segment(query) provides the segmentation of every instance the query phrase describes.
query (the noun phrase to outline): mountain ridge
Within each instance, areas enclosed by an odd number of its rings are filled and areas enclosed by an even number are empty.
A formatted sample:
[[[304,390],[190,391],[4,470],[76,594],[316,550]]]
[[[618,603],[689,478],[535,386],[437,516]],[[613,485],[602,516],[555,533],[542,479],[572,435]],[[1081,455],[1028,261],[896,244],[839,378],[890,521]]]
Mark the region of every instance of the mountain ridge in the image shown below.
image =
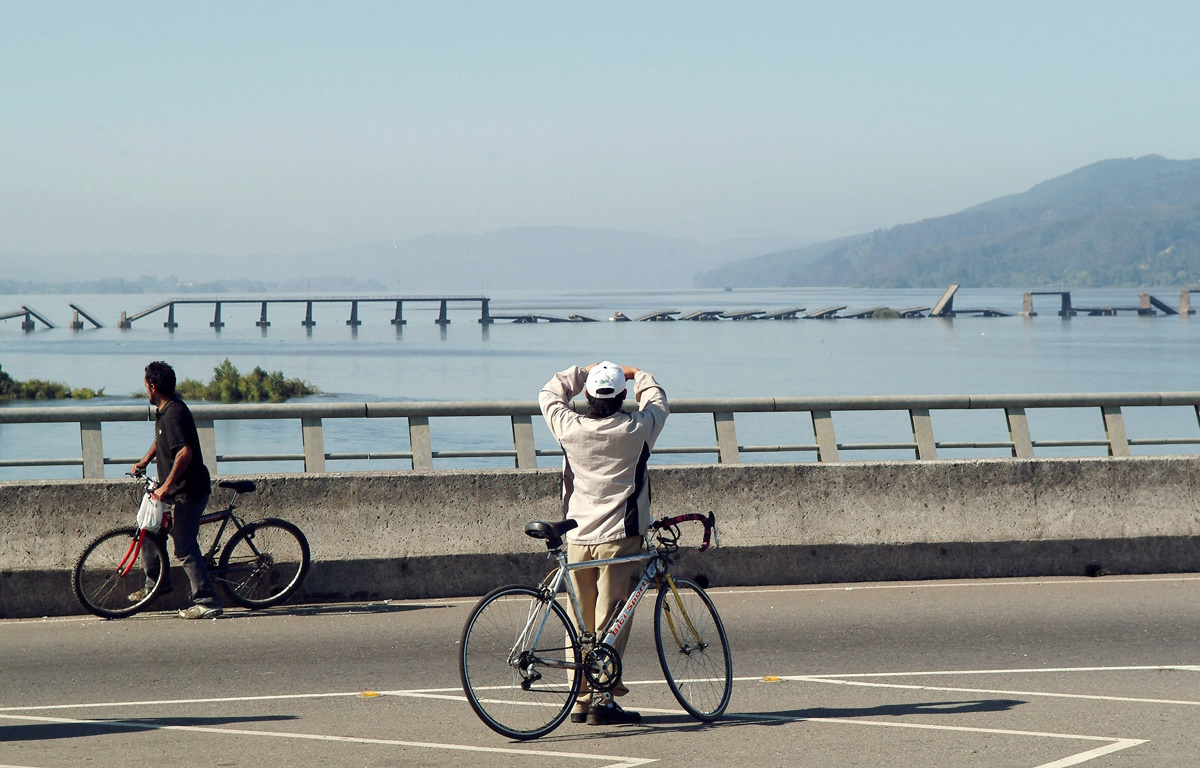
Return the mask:
[[[1138,158],[1101,161],[1038,184],[1022,193],[1000,197],[952,214],[748,259],[697,276],[700,287],[784,285],[842,285],[860,287],[932,286],[949,282],[1000,287],[1070,283],[1082,286],[1144,285],[1146,280],[1185,282],[1200,279],[1200,215],[1194,207],[1200,200],[1200,160],[1176,161],[1153,155]],[[1124,223],[1124,229],[1114,229],[1114,222]]]

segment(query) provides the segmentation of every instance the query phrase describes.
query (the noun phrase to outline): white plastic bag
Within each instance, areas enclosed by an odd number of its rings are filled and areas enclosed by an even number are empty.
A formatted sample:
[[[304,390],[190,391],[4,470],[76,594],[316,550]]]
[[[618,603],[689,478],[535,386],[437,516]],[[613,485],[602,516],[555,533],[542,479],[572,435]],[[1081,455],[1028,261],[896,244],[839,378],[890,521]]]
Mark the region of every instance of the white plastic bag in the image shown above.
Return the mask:
[[[164,503],[147,492],[144,496],[137,515],[137,523],[139,528],[152,532],[157,532],[161,525],[165,507]]]

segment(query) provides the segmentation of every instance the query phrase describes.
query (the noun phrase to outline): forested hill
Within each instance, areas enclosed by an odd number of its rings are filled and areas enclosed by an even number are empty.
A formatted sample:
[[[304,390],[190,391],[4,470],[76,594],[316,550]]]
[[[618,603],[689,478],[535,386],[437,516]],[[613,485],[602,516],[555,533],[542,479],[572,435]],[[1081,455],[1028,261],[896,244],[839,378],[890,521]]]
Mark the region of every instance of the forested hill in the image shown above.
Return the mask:
[[[867,287],[938,287],[952,282],[970,286],[1027,287],[1064,284],[1075,287],[1172,285],[1200,281],[1200,160],[1176,161],[1154,156],[1100,162],[1039,184],[1026,192],[997,199],[951,215],[740,261],[697,276],[701,287],[837,285]]]

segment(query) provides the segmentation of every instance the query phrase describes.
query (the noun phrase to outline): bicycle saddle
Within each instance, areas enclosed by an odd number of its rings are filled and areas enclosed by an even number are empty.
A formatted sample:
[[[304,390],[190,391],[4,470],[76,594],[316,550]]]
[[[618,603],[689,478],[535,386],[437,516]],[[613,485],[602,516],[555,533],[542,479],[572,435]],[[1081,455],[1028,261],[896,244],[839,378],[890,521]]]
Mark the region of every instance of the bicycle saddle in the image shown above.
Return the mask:
[[[526,524],[525,532],[528,536],[538,539],[543,539],[547,541],[547,547],[553,549],[562,546],[562,537],[565,533],[578,527],[578,522],[574,520],[564,520],[556,522],[533,521]]]
[[[238,481],[220,481],[217,485],[221,488],[230,489],[238,493],[247,493],[254,492],[256,488],[256,484],[252,481],[244,480]]]

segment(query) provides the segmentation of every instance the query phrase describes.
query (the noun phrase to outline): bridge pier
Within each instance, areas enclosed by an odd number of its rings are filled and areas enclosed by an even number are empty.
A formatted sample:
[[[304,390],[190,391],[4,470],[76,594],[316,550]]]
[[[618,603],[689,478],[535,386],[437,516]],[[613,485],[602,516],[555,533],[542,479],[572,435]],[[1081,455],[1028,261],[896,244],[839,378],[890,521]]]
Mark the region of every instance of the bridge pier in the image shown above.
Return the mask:
[[[481,316],[479,323],[485,326],[492,324],[494,322],[490,316],[489,303],[489,299],[483,298],[481,301]]]
[[[447,316],[447,301],[443,299],[440,302],[440,309],[439,316],[435,323],[443,328],[443,329],[451,323]]]
[[[267,318],[268,317],[267,312],[268,302],[264,300],[261,304],[261,315],[259,321],[255,324],[259,327],[264,329],[270,326],[270,323]]]
[[[24,316],[24,319],[21,324],[22,329],[27,332],[31,332],[36,329],[36,324],[33,319],[31,313],[27,311]]]
[[[179,326],[175,321],[174,311],[175,313],[175,304],[171,303],[168,307],[168,318],[163,326],[172,332]],[[122,315],[124,318],[124,311]]]
[[[397,300],[396,303],[395,315],[391,322],[391,324],[399,328],[407,323],[402,316],[403,300]]]
[[[311,330],[316,324],[312,317],[313,302],[309,300],[306,304],[306,316],[304,321],[302,321],[302,325],[308,329]]]
[[[349,320],[345,321],[347,325],[355,329],[356,329],[362,324],[358,319],[358,301],[351,301],[351,312]]]
[[[225,325],[221,319],[221,302],[215,302],[214,315],[214,320],[210,323],[210,327],[219,330]]]
[[[127,318],[127,312],[122,309],[118,323],[118,327],[122,330],[129,330],[131,327],[131,322]]]

